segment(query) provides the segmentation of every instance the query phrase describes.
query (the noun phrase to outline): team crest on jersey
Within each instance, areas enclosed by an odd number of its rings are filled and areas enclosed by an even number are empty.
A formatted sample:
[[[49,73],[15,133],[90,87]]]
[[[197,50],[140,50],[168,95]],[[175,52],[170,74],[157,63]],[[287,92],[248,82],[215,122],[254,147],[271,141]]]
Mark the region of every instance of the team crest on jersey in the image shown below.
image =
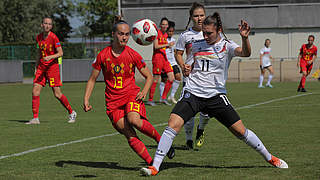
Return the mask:
[[[190,93],[188,91],[184,96],[184,98],[190,98]]]
[[[121,71],[121,67],[119,65],[115,65],[114,68],[113,68],[116,73],[119,73]]]

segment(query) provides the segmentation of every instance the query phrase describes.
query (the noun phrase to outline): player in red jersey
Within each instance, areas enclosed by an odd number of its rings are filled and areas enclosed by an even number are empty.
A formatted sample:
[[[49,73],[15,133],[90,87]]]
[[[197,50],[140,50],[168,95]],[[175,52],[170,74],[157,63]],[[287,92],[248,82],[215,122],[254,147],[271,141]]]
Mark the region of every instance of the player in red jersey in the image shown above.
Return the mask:
[[[55,97],[59,100],[69,113],[69,123],[74,123],[77,115],[75,111],[73,111],[65,95],[61,91],[60,86],[62,86],[62,83],[60,79],[60,73],[59,69],[58,58],[63,56],[63,51],[59,40],[55,34],[51,30],[53,26],[52,18],[45,17],[47,18],[43,18],[43,21],[41,25],[43,32],[36,36],[37,45],[39,48],[39,55],[36,61],[35,77],[33,81],[32,98],[32,103],[33,119],[25,124],[41,124],[38,117],[39,113],[40,95],[41,89],[45,86],[47,81],[49,82],[49,86],[52,87],[53,93]]]
[[[297,64],[298,68],[300,65],[300,73],[302,73],[302,75],[297,91],[300,92],[306,92],[305,85],[306,78],[310,73],[312,69],[313,65],[313,63],[317,57],[317,47],[314,45],[313,44],[315,38],[313,35],[309,35],[307,44],[303,44],[301,48],[300,47],[300,52],[298,56],[298,60]]]
[[[105,90],[106,112],[113,126],[117,131],[125,136],[128,141],[129,145],[146,163],[150,164],[152,159],[148,152],[146,147],[137,135],[134,129],[135,128],[146,135],[154,139],[158,143],[160,140],[160,135],[148,120],[146,116],[146,110],[143,101],[152,83],[152,76],[144,61],[141,56],[127,45],[130,34],[130,27],[125,21],[120,20],[113,26],[112,35],[114,40],[111,45],[105,48],[100,52],[92,65],[93,69],[87,84],[84,97],[84,112],[90,111],[92,107],[89,102],[96,80],[101,70],[102,70],[106,86]],[[146,80],[141,92],[139,87],[135,84],[135,69],[136,67]],[[170,158],[174,155],[173,151]]]
[[[168,43],[167,40],[168,35],[167,34],[168,22],[170,21],[165,17],[161,19],[160,24],[160,30],[158,30],[158,35],[153,44],[153,55],[152,59],[153,69],[153,81],[149,94],[149,99],[147,103],[149,105],[154,106],[156,105],[153,100],[153,98],[157,84],[160,78],[161,74],[162,71],[166,73],[168,77],[168,79],[165,85],[164,91],[161,98],[161,102],[165,104],[170,105],[167,100],[166,98],[168,93],[169,92],[173,82],[174,78],[173,70],[167,58],[166,53],[166,48],[168,47],[172,47],[174,44],[174,42]]]

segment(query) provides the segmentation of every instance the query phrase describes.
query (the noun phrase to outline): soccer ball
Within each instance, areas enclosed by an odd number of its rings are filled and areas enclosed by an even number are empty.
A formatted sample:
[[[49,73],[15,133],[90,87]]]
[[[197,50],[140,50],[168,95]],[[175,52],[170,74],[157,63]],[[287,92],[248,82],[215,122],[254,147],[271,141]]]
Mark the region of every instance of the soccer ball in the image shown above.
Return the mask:
[[[152,21],[148,19],[142,19],[135,22],[132,27],[132,36],[135,42],[139,44],[140,45],[146,46],[152,44],[152,43],[156,38],[158,34],[158,30],[156,24]]]

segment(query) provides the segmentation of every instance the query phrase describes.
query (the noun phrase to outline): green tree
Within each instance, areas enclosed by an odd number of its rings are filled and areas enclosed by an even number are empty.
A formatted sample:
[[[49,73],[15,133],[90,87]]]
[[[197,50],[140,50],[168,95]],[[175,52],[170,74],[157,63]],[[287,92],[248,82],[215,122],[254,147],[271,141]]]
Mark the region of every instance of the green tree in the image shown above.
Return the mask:
[[[62,41],[66,38],[71,31],[71,28],[67,16],[71,16],[74,7],[71,0],[40,0],[42,1],[34,0],[23,1],[19,0],[1,0],[0,3],[0,34],[0,39],[2,43],[10,43],[33,42],[37,33],[41,32],[40,26],[43,17],[52,17],[56,21],[54,25],[54,30],[61,40]]]
[[[113,19],[114,17],[117,13],[117,0],[89,0],[91,1],[84,2],[80,2],[78,5],[78,11],[79,13],[83,18],[85,25],[90,28],[90,31],[88,35],[91,37],[100,36],[106,37],[111,35],[111,32],[113,23]]]

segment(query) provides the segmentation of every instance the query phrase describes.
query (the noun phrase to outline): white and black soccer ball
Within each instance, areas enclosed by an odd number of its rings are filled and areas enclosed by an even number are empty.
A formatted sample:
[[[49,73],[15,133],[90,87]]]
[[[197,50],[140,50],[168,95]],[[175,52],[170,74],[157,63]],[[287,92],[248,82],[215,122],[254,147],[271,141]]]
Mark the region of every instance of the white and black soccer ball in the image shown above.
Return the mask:
[[[158,30],[156,24],[152,21],[149,19],[142,19],[135,22],[132,27],[132,37],[137,44],[145,46],[152,44],[155,39],[156,39],[158,34]]]

